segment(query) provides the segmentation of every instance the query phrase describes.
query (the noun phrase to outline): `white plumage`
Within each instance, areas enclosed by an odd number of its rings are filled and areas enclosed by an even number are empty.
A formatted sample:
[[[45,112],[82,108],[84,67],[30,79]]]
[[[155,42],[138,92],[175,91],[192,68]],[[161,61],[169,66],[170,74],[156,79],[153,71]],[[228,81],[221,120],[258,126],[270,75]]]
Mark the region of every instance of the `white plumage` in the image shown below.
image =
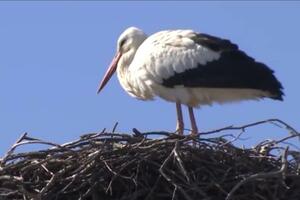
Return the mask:
[[[98,92],[102,89],[116,70],[120,83],[127,93],[134,97],[144,100],[152,100],[156,95],[168,101],[175,102],[177,110],[177,130],[181,135],[183,132],[183,126],[181,104],[186,104],[189,108],[189,112],[191,119],[192,129],[192,133],[198,133],[197,127],[195,122],[192,108],[200,105],[211,104],[214,102],[222,103],[247,99],[257,99],[265,97],[280,99],[283,94],[281,90],[282,86],[273,75],[273,71],[263,64],[256,61],[238,49],[237,45],[233,44],[228,40],[226,40],[205,34],[201,34],[191,30],[168,30],[158,32],[148,37],[144,32],[139,29],[134,27],[130,27],[123,32],[118,39],[117,54],[101,83]],[[266,79],[266,81],[252,81],[249,76]]]
[[[176,91],[165,87],[161,88],[161,84],[163,80],[172,76],[176,73],[180,73],[197,66],[196,63],[206,64],[206,63],[219,58],[219,54],[199,45],[195,44],[190,38],[196,34],[190,30],[178,30],[176,31],[162,31],[152,35],[143,42],[139,47],[134,56],[134,58],[128,68],[129,76],[132,74],[132,87],[137,91],[132,95],[142,99],[148,99],[154,96],[159,96],[168,100],[174,101],[174,94],[166,95],[168,93],[180,92],[176,96],[177,99],[184,104],[188,104],[187,97],[184,92],[183,94],[180,86]],[[128,92],[132,89],[125,86],[127,85],[122,85],[127,92]],[[119,72],[119,67],[117,69],[119,80],[123,80]],[[128,30],[137,31],[133,27]],[[169,90],[165,92],[161,90]]]

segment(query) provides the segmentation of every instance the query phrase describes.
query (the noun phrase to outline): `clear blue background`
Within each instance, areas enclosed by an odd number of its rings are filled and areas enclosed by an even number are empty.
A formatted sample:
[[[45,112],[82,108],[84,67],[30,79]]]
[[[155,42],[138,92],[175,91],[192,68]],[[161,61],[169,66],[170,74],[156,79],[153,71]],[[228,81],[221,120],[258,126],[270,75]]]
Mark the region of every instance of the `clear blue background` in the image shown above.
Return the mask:
[[[248,101],[237,104],[217,105],[201,108],[195,112],[200,130],[205,131],[231,125],[239,125],[269,118],[280,118],[299,130],[299,109],[300,39],[300,2],[294,2],[175,2],[68,2],[52,1],[54,2],[0,2],[0,144],[0,157],[24,131],[32,136],[51,141],[61,143],[77,139],[81,134],[100,131],[104,128],[111,129],[116,122],[120,122],[117,131],[130,133],[132,128],[137,128],[141,131],[151,131],[156,130],[173,131],[175,127],[175,105],[161,100],[146,102],[136,100],[127,95],[120,86],[115,76],[100,95],[96,95],[98,84],[102,77],[115,52],[117,38],[122,31],[129,26],[137,26],[149,34],[165,29],[189,28],[202,32],[230,39],[250,55],[268,65],[276,71],[276,75],[285,87],[285,102],[266,100],[258,102]],[[282,130],[266,126],[254,129],[246,136],[256,140],[282,136]],[[184,110],[186,125],[190,128],[186,110]],[[251,145],[251,140],[246,140],[245,144]]]

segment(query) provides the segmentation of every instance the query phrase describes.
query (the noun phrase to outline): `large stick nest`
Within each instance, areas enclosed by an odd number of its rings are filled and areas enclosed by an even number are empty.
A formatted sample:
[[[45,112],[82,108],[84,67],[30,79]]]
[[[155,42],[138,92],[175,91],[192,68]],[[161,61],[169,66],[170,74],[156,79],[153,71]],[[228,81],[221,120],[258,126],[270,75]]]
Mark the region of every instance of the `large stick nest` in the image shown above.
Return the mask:
[[[83,135],[79,140],[60,145],[32,138],[25,134],[18,140],[0,161],[0,199],[62,199],[66,200],[81,199],[133,200],[137,199],[144,200],[194,200],[198,199],[215,200],[279,200],[283,199],[300,200],[300,161],[300,154],[297,145],[291,144],[287,146],[287,142],[300,136],[296,130],[280,120],[273,119],[237,127],[228,127],[213,131],[202,133],[201,137],[197,136],[179,136],[175,134],[162,132],[141,133],[135,129],[133,135],[103,132]],[[291,134],[279,140],[264,140],[252,148],[239,148],[234,145],[234,141],[238,140],[246,128],[270,122],[283,126]],[[19,146],[41,144],[51,145],[51,148],[32,152],[15,153],[15,149]],[[210,134],[219,132],[241,130],[237,136],[227,135],[212,138]],[[155,135],[157,139],[149,139],[150,135]]]

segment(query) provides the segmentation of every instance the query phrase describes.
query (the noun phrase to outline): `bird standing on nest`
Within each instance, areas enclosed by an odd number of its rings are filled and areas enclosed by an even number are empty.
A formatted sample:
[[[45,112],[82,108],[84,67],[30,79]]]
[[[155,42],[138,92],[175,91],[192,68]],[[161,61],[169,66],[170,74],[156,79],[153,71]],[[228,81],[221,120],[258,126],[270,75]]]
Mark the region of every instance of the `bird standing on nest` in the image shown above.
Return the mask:
[[[257,100],[264,98],[269,98],[277,100],[282,100],[283,93],[281,84],[274,75],[272,70],[264,64],[255,60],[239,49],[237,45],[232,43],[228,40],[202,33],[198,33],[192,30],[167,30],[158,32],[148,37],[142,30],[134,27],[130,27],[123,32],[118,39],[117,48],[117,52],[112,62],[100,84],[98,93],[102,90],[115,71],[122,86],[128,94],[142,100],[151,100],[156,96],[175,103],[177,114],[177,133],[183,135],[184,127],[181,104],[187,105],[191,123],[191,134],[197,134],[198,130],[193,111],[193,107],[197,107],[201,105],[210,105],[215,102],[222,104],[222,103],[252,99]]]

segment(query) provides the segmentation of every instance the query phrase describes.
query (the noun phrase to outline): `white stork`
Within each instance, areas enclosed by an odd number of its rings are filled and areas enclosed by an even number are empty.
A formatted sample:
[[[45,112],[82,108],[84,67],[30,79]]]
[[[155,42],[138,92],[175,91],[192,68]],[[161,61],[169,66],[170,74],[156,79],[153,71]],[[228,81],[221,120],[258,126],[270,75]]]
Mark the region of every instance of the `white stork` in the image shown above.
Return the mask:
[[[98,93],[102,90],[115,71],[122,86],[128,94],[142,100],[152,100],[156,95],[168,101],[176,103],[177,117],[177,124],[176,133],[183,135],[184,127],[181,104],[187,105],[191,122],[191,134],[196,134],[198,131],[193,111],[193,107],[197,107],[201,105],[210,105],[215,102],[222,103],[252,99],[257,100],[266,97],[277,100],[282,100],[283,93],[281,84],[273,74],[272,70],[264,64],[256,61],[240,50],[237,45],[232,43],[228,40],[190,30],[167,30],[158,32],[148,37],[142,30],[134,27],[130,27],[123,32],[118,39],[117,48],[117,52],[112,62],[100,84]]]

